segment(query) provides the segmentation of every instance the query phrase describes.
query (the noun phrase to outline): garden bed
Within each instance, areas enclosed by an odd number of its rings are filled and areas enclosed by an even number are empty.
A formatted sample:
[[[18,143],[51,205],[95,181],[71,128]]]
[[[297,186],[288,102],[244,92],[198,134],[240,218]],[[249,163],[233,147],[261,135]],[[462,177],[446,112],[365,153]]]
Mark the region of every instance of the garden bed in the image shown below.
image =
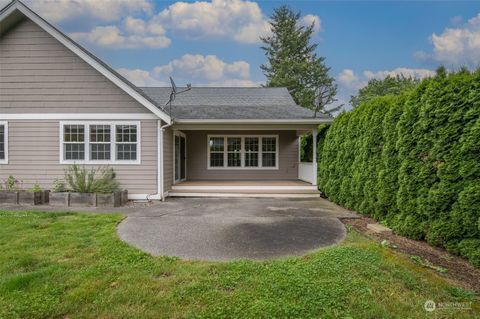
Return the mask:
[[[58,206],[91,207],[118,207],[122,206],[126,204],[128,200],[128,190],[122,190],[124,191],[119,191],[108,194],[92,193],[58,192],[60,193],[50,193],[50,205],[54,206]]]
[[[48,204],[52,206],[59,206],[92,207],[119,207],[125,205],[128,200],[128,191],[126,190],[114,192],[109,194],[91,193],[59,192],[55,193],[48,190],[33,192],[23,191],[0,191],[0,204],[21,205],[37,205]]]
[[[37,191],[33,192],[25,191],[0,191],[0,204],[26,205],[39,205],[48,203],[49,199],[49,191]]]

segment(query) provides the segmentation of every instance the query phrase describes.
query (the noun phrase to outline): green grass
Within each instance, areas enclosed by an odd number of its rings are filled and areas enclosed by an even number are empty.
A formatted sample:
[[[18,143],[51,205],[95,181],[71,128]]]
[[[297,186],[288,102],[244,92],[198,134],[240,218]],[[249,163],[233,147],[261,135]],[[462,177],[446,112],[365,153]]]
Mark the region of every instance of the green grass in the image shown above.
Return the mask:
[[[378,244],[351,230],[346,241],[339,246],[321,250],[303,257],[264,262],[242,260],[228,263],[190,262],[166,257],[153,257],[127,245],[118,239],[115,228],[122,216],[113,214],[109,215],[58,213],[0,212],[0,318],[89,318],[93,317],[114,318],[179,318],[184,317],[227,318],[471,318],[480,315],[476,294],[449,285],[431,270],[416,265],[408,258]],[[426,313],[422,306],[427,299],[442,302],[471,302],[473,310],[439,310],[434,313]]]

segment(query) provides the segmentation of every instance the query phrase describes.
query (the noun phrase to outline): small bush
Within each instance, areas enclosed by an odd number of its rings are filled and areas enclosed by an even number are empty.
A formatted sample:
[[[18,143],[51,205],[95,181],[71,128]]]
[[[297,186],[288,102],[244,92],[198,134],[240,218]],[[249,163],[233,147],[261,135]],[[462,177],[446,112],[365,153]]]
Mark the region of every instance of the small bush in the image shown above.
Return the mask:
[[[119,182],[115,180],[116,175],[112,167],[103,167],[96,169],[93,168],[89,170],[76,164],[75,164],[68,167],[65,172],[65,179],[71,191],[81,193],[111,193],[119,190]]]
[[[60,178],[55,178],[53,182],[53,184],[51,190],[54,193],[66,192],[67,190],[67,189],[66,185],[64,181],[59,179]]]
[[[6,189],[4,190],[8,191],[17,191],[21,189],[21,181],[17,180],[14,176],[10,175],[7,179],[3,181],[3,185],[0,184],[0,190]]]
[[[28,192],[33,192],[31,193],[40,192],[42,191],[42,189],[39,183],[37,182],[35,182],[35,183],[32,187],[28,189]]]

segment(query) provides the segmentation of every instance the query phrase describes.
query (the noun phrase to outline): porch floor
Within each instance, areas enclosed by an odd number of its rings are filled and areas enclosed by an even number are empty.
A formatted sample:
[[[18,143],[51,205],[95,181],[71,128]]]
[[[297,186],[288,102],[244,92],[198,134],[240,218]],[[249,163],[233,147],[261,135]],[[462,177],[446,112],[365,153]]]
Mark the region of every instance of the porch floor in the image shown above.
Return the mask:
[[[188,181],[183,181],[176,184],[174,186],[228,186],[312,186],[311,184],[300,180],[233,180],[198,180],[190,181],[186,180]]]
[[[320,193],[315,185],[299,180],[198,180],[194,181],[186,181],[180,182],[174,185],[168,196],[185,197],[287,197],[302,198],[319,197]]]

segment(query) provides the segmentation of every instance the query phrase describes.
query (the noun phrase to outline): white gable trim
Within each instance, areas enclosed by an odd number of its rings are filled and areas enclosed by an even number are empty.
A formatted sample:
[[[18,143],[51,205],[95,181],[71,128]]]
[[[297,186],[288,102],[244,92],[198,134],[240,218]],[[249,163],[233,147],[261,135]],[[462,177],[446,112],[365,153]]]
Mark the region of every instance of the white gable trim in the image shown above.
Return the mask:
[[[161,119],[168,123],[172,122],[170,116],[163,112],[156,106],[136,91],[110,71],[86,53],[64,35],[41,18],[29,8],[19,1],[16,1],[9,6],[0,16],[0,21],[3,20],[16,10],[18,10],[69,49],[116,85],[125,92]]]

